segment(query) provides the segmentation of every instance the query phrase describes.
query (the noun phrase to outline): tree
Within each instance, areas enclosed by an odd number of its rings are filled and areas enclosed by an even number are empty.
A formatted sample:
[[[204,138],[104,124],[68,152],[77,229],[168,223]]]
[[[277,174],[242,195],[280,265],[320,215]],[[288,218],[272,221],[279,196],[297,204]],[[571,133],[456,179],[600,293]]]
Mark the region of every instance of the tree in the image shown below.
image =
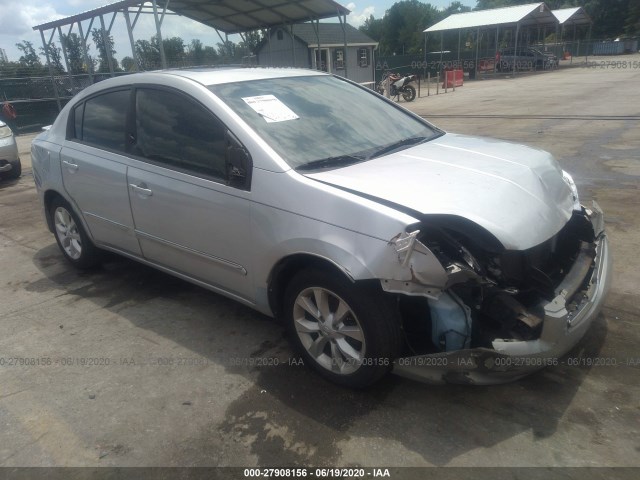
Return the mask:
[[[434,24],[442,18],[442,13],[430,4],[425,4],[415,0],[404,0],[394,4],[385,14],[380,41],[383,53],[402,54],[415,54],[421,52],[424,39],[423,32],[425,26]]]
[[[238,47],[240,56],[243,57],[255,55],[259,44],[262,38],[262,36],[259,30],[252,30],[254,31],[249,31],[244,34],[244,40],[238,43]]]
[[[147,40],[138,40],[135,44],[136,56],[138,60],[140,69],[143,70],[152,70],[161,68],[161,59],[157,41],[153,43]]]
[[[121,65],[125,72],[130,72],[134,71],[134,67],[135,63],[132,57],[128,56],[125,56],[121,61]]]
[[[197,66],[204,65],[204,47],[201,41],[197,39],[193,39],[187,48],[188,52],[187,53],[188,60],[191,65],[195,65]]]
[[[379,42],[381,40],[384,20],[382,19],[375,19],[373,15],[370,15],[359,28],[359,30],[367,35],[371,38]]]
[[[157,35],[153,35],[149,40],[138,40],[135,44],[136,55],[138,59],[140,70],[150,70],[162,68],[162,64],[161,57],[159,40]],[[177,67],[185,65],[186,60],[191,57],[191,49],[193,42],[190,46],[190,51],[188,55],[185,51],[185,47],[184,40],[180,37],[172,37],[163,40],[162,44],[167,62],[167,66],[172,67]],[[196,41],[201,46],[201,41]]]
[[[211,46],[205,46],[204,49],[204,64],[207,65],[213,65],[219,62],[220,60],[219,56],[215,48]]]
[[[168,66],[183,66],[185,58],[185,47],[183,39],[179,37],[171,37],[163,40],[162,42]],[[151,42],[159,53],[159,44],[157,36],[153,36]]]
[[[40,61],[39,57],[34,48],[32,42],[28,41],[23,41],[15,45],[22,53],[19,59],[19,62],[22,66],[30,68],[41,68],[42,64]]]
[[[188,48],[187,58],[190,65],[194,65],[198,66],[203,65],[212,65],[218,63],[219,59],[218,51],[210,46],[204,46],[201,41],[197,39],[193,39],[189,45]]]
[[[217,52],[219,56],[226,63],[228,63],[235,59],[236,54],[235,49],[236,51],[236,46],[234,42],[228,40],[221,43],[217,43]]]
[[[471,8],[466,6],[459,1],[454,1],[452,2],[451,2],[450,6],[444,10],[444,17],[448,16],[452,14],[463,13],[468,12],[472,10]]]
[[[625,25],[625,33],[630,36],[640,35],[640,0],[631,0],[629,4],[629,9],[628,14]]]
[[[62,44],[66,51],[70,72],[75,75],[79,74],[88,73],[89,66],[85,64],[82,40],[79,35],[75,33],[72,33],[68,35],[62,34]]]
[[[65,70],[62,64],[62,58],[61,49],[53,42],[45,48],[41,47],[39,48],[42,55],[46,57],[48,53],[49,61],[53,69],[55,74],[63,73]]]
[[[594,19],[593,34],[594,38],[614,38],[623,34],[625,30],[625,24],[630,12],[630,0],[587,0],[581,2],[589,15]]]
[[[111,55],[112,63],[112,67],[114,71],[120,70],[119,69],[118,63],[115,57],[116,52],[114,48],[114,43],[113,36],[106,33],[102,28],[98,29],[97,28],[92,30],[92,38],[98,52],[98,71],[102,73],[108,72],[110,71],[109,64],[109,52]]]

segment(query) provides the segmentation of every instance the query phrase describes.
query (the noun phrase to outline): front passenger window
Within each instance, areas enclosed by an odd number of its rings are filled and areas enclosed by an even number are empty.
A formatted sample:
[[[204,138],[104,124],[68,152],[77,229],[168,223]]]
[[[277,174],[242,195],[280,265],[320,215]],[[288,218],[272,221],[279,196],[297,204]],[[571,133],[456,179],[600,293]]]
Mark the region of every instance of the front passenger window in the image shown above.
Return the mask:
[[[226,138],[224,125],[204,107],[190,98],[164,90],[148,89],[138,89],[136,93],[136,135],[132,153],[164,166],[173,167],[191,173],[222,179],[226,179]]]

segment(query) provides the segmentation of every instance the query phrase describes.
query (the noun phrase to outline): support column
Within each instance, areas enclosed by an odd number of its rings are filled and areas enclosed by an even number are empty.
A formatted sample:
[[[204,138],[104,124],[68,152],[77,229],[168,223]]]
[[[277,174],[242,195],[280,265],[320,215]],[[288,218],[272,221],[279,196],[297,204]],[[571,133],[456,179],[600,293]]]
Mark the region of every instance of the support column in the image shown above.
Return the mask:
[[[560,23],[556,24],[555,33],[555,42],[556,46],[554,50],[554,52],[556,56],[558,59],[558,65],[556,66],[559,66],[559,62],[562,57],[562,56],[558,54],[559,36],[559,24]]]
[[[57,105],[59,112],[62,109],[59,96],[58,91],[56,86],[54,73],[51,64],[49,53],[45,39],[44,35],[43,30],[40,30],[41,38],[44,49],[50,76],[54,93],[56,100]]]
[[[497,26],[496,33],[495,51],[494,58],[494,76],[496,73],[499,65],[498,64],[499,43],[499,26]]]
[[[100,15],[100,20],[102,29],[101,30],[103,41],[103,43],[107,57],[108,66],[111,77],[114,77],[113,61],[110,47],[108,43],[108,35],[106,29],[104,20],[103,15]]]
[[[138,61],[135,48],[135,43],[133,34],[133,30],[127,6],[124,10],[124,15],[126,23],[128,35],[130,43],[132,53],[132,57],[134,62],[134,71],[139,71]]]
[[[158,16],[157,4],[156,0],[151,0],[153,11],[156,28],[156,33],[158,40],[161,59],[162,66],[163,70],[167,68],[167,62],[163,45],[163,41],[161,31],[161,25]]]
[[[480,28],[477,28],[476,37],[476,51],[474,69],[475,67],[475,79],[479,78],[478,77],[478,69],[479,53],[480,33]]]
[[[425,33],[424,44],[424,58],[425,66],[427,63],[427,43],[428,33]]]
[[[84,60],[87,67],[87,71],[91,85],[94,83],[93,76],[93,66],[88,54],[88,49],[86,41],[87,39],[84,34],[82,27],[81,21],[79,21],[78,25],[80,36],[82,41],[83,55]],[[91,26],[93,22],[93,18],[89,25],[89,29],[87,32],[87,36],[88,36]]]
[[[343,47],[344,51],[343,54],[343,58],[344,74],[345,78],[348,78],[347,61],[347,49],[346,26],[346,15],[342,16],[338,15],[339,20],[343,31]]]
[[[292,22],[290,25],[290,32],[292,51],[292,65],[295,69],[296,65],[295,44],[294,30],[294,26]]]
[[[69,65],[68,58],[66,51],[65,41],[60,26],[57,27],[58,33],[61,46],[69,80],[72,94],[75,94],[75,87],[73,81],[72,73]],[[74,27],[72,23],[71,28]],[[68,31],[71,32],[71,30]]]
[[[574,23],[573,28],[573,35],[572,48],[572,52],[570,64],[572,64],[573,58],[575,53],[576,55],[579,53],[576,49],[576,26]]]
[[[317,42],[317,54],[314,56],[316,65],[316,70],[321,70],[320,63],[321,65],[321,51],[320,47],[319,30],[319,20],[313,21],[312,19],[312,25],[313,25],[316,36]]]
[[[518,39],[519,35],[520,25],[518,22],[516,26],[515,42],[514,55],[513,70],[513,74],[515,77],[517,68],[516,68],[518,48]]]

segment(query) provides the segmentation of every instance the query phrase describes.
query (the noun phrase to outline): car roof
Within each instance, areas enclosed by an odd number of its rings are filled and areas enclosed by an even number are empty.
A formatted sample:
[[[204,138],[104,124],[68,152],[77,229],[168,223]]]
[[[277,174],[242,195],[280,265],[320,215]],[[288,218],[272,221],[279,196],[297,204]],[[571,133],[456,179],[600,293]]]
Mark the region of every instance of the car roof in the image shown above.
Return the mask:
[[[299,77],[313,75],[327,75],[317,70],[302,69],[261,67],[197,67],[199,68],[173,69],[156,71],[149,73],[178,76],[193,80],[204,85],[210,85],[266,79],[277,78]]]
[[[76,101],[108,88],[147,83],[154,84],[163,78],[167,80],[179,78],[189,80],[207,86],[229,83],[268,79],[328,75],[327,73],[309,69],[276,68],[264,67],[227,67],[204,67],[148,71],[116,76],[91,85],[78,94]]]
[[[279,68],[263,67],[221,66],[223,67],[203,67],[149,71],[116,76],[93,84],[78,93],[65,107],[54,123],[50,131],[54,135],[63,135],[66,128],[66,116],[62,115],[79,102],[90,96],[107,89],[146,83],[153,84],[157,83],[163,78],[171,84],[171,79],[182,79],[194,82],[206,86],[266,79],[303,77],[307,76],[326,76],[331,75],[324,72],[308,69]]]

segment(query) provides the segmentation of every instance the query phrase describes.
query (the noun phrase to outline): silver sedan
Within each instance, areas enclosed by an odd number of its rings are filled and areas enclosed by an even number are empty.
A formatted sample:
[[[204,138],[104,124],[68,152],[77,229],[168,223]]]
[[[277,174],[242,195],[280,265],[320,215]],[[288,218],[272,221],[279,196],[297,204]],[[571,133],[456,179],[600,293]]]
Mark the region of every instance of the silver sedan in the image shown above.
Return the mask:
[[[21,173],[21,164],[15,139],[13,132],[7,124],[0,120],[0,178],[14,179],[20,177]]]
[[[447,133],[379,95],[339,77],[306,70],[252,68],[180,70],[136,74],[104,81],[81,92],[64,108],[51,128],[34,139],[32,150],[34,176],[46,221],[67,260],[82,269],[99,263],[102,250],[116,252],[236,300],[286,322],[292,343],[310,367],[334,382],[355,387],[370,385],[390,371],[419,380],[441,382],[500,383],[553,364],[579,341],[600,310],[610,281],[611,261],[600,208],[581,205],[573,178],[546,152],[521,145]]]

